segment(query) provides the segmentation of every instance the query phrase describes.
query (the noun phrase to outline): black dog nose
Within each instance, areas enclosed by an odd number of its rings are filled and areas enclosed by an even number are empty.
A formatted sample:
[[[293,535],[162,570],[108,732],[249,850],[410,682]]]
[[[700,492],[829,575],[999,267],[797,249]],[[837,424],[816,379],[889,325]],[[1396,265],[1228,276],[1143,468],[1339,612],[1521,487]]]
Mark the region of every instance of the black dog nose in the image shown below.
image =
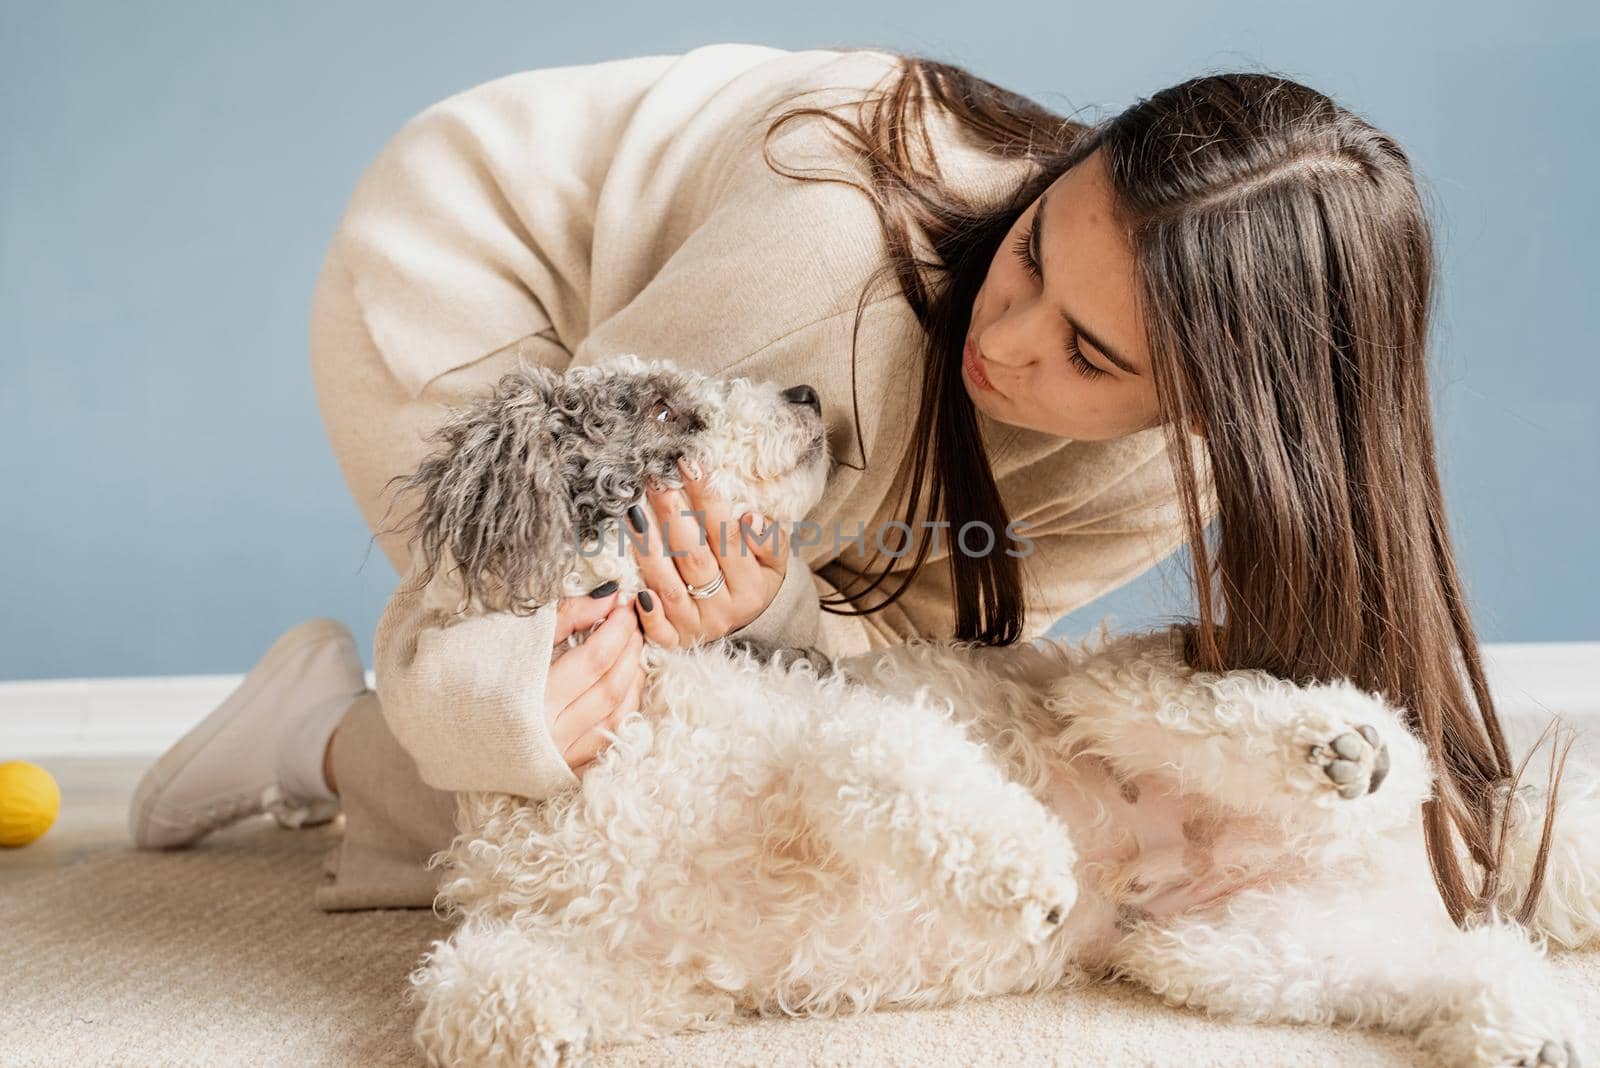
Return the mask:
[[[809,405],[819,415],[821,410],[820,399],[815,389],[809,385],[803,384],[783,390],[781,394],[789,403]]]

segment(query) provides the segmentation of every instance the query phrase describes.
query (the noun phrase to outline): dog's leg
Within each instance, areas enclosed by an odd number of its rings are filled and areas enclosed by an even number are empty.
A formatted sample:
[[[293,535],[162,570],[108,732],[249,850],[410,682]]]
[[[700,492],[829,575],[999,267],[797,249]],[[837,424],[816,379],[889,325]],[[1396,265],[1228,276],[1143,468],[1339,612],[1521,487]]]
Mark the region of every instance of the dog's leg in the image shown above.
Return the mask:
[[[1163,922],[1135,922],[1114,951],[1113,972],[1144,984],[1171,1003],[1259,1022],[1346,1023],[1411,1033],[1445,1065],[1577,1066],[1585,1039],[1582,1015],[1559,986],[1541,951],[1520,928],[1501,924],[1461,932],[1436,900],[1424,900],[1415,886],[1384,896],[1368,885],[1347,885],[1297,886],[1243,892],[1217,908]]]
[[[1255,672],[1198,675],[1147,653],[1160,647],[1159,639],[1143,636],[1121,640],[1110,652],[1084,654],[1050,646],[967,649],[914,644],[850,658],[839,664],[848,676],[876,690],[906,694],[921,690],[950,699],[969,731],[1007,767],[1009,778],[1041,786],[1048,774],[1082,752],[1106,759],[1130,800],[1138,796],[1137,781],[1152,778],[1164,792],[1201,794],[1232,810],[1263,815],[1291,830],[1350,843],[1404,824],[1430,789],[1425,749],[1385,703],[1344,682],[1298,686]]]
[[[1057,930],[1078,896],[1073,871],[1076,853],[1066,827],[1024,787],[1007,779],[991,756],[952,719],[947,705],[924,694],[905,698],[854,687],[797,739],[793,762],[810,824],[837,853],[865,869],[887,862],[939,901],[989,928],[997,925],[1036,942]]]
[[[475,918],[465,921],[448,940],[436,942],[411,976],[412,994],[424,1003],[413,1030],[414,1038],[433,1064],[552,1068],[583,1064],[599,1048],[732,1020],[735,1010],[732,996],[695,982],[685,971],[631,957],[626,947],[614,951],[584,942],[584,930],[526,931],[523,927]]]
[[[1236,811],[1264,815],[1288,829],[1357,838],[1403,825],[1428,793],[1432,779],[1424,747],[1384,702],[1344,682],[1296,686],[1253,672],[1190,678],[1150,670],[1089,673],[1060,679],[1052,691],[1067,724],[1063,739],[1073,750],[1087,750],[1108,759],[1125,782],[1149,774],[1182,792],[1200,794]]]

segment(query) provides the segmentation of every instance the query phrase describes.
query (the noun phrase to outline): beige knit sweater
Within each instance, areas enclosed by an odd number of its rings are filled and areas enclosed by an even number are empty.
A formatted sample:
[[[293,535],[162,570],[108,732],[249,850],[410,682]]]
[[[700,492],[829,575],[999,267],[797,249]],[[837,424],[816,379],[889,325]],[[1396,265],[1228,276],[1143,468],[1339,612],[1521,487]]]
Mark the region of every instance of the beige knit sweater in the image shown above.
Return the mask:
[[[886,52],[784,51],[726,43],[689,52],[519,73],[465,91],[425,110],[399,130],[361,179],[335,238],[351,267],[368,329],[397,378],[414,398],[434,377],[511,345],[559,369],[624,351],[669,358],[699,370],[816,387],[836,456],[865,464],[836,467],[810,520],[848,535],[865,523],[870,543],[837,553],[832,533],[791,560],[776,601],[741,633],[841,654],[953,630],[953,601],[942,550],[895,606],[867,618],[822,613],[818,603],[871,559],[870,532],[897,515],[890,483],[910,445],[922,330],[892,283],[876,292],[861,324],[856,371],[862,441],[852,418],[851,334],[858,295],[886,253],[876,215],[866,196],[839,183],[794,181],[769,169],[760,152],[766,112],[800,90],[824,90],[814,104],[857,99],[898,62]],[[439,789],[501,791],[539,799],[577,782],[546,733],[542,701],[553,636],[554,606],[525,617],[477,611],[455,614],[459,590],[443,570],[424,590],[404,581],[380,618],[374,644],[377,688],[388,723],[427,783]],[[1029,636],[1153,565],[1182,541],[1162,431],[1150,430],[1109,442],[1075,442],[980,419],[1003,498],[1013,520],[1026,520],[1035,551],[1024,560]],[[998,204],[1023,178],[1022,163],[986,157],[942,118],[932,126],[943,175],[978,202]],[[774,157],[787,166],[861,175],[817,123],[801,121],[771,141]]]

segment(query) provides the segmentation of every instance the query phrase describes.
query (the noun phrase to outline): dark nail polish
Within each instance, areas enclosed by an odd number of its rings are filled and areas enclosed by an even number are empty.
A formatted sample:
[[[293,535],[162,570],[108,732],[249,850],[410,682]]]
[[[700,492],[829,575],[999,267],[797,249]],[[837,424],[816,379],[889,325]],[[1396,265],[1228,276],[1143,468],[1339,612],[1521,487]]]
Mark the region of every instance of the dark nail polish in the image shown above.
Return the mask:
[[[646,526],[645,513],[640,505],[634,504],[627,509],[627,517],[630,525],[636,533],[644,533]]]
[[[617,581],[613,580],[606,582],[590,591],[589,596],[596,599],[603,598],[617,591],[619,587]]]
[[[654,605],[652,597],[648,590],[641,590],[636,597],[643,610],[647,612],[653,610]]]

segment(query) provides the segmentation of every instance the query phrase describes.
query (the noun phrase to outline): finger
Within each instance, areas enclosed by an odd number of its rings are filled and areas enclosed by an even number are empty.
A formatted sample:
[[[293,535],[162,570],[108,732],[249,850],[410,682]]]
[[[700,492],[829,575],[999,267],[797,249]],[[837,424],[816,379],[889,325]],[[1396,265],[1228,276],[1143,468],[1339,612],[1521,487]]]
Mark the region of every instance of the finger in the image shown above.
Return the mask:
[[[627,686],[627,691],[606,718],[588,729],[591,735],[602,731],[609,731],[614,734],[630,714],[640,710],[645,702],[645,670],[637,656],[629,662],[639,669],[632,674],[632,680]]]
[[[647,491],[647,500],[651,507],[649,551],[639,556],[641,575],[658,600],[661,613],[682,639],[702,633],[705,621],[702,610],[712,601],[690,597],[687,587],[690,582],[701,584],[712,581],[717,573],[717,566],[707,547],[701,543],[697,550],[703,574],[698,576],[693,564],[688,564],[683,557],[668,555],[685,551],[680,547],[687,541],[691,546],[701,535],[697,516],[683,514],[688,502],[681,491],[669,488],[653,488]],[[677,512],[677,519],[669,530],[667,518]],[[685,528],[694,532],[686,536]],[[713,596],[723,596],[722,590]],[[676,544],[668,540],[675,537]]]
[[[781,523],[775,523],[766,517],[757,513],[751,513],[741,517],[741,528],[750,553],[761,567],[783,574],[786,568],[786,560],[789,554],[788,538]]]
[[[673,564],[686,585],[702,586],[713,581],[721,568],[710,546],[704,514],[693,506],[683,489],[664,487],[646,490],[658,520],[665,549],[664,554]]]
[[[702,633],[726,633],[726,623],[735,625],[752,617],[770,600],[770,579],[763,571],[763,561],[749,548],[741,525],[733,517],[727,499],[715,491],[703,468],[692,458],[685,456],[678,460],[683,477],[684,493],[690,508],[704,514],[704,527],[713,554],[725,580],[724,587],[710,598],[701,601]]]
[[[678,461],[684,484],[683,492],[690,509],[702,512],[705,517],[703,526],[711,553],[732,583],[738,568],[747,574],[755,569],[747,555],[740,552],[740,532],[731,515],[727,499],[713,490],[701,466],[686,456]]]
[[[563,725],[561,742],[556,742],[569,766],[579,759],[594,755],[594,750],[583,750],[584,740],[617,709],[629,690],[635,675],[641,675],[645,669],[640,661],[640,652],[645,646],[644,638],[635,638],[610,667],[581,696],[562,711]]]
[[[643,637],[636,634],[615,661],[594,685],[558,715],[559,735],[567,741],[556,743],[563,746],[563,754],[571,767],[574,756],[582,756],[585,738],[621,708],[636,679],[642,677],[643,669],[640,657],[643,645]]]
[[[598,597],[592,595],[581,597],[565,597],[558,600],[554,643],[558,645],[566,640],[574,633],[586,630],[605,617],[608,612],[618,604],[620,598],[615,583],[607,583],[611,591]]]
[[[643,712],[643,691],[645,683],[645,673],[641,664],[640,670],[635,677],[628,694],[620,705],[614,717],[614,722],[608,723],[608,728],[615,731],[623,718],[635,711]]]
[[[641,590],[635,600],[634,605],[644,637],[653,644],[666,648],[677,648],[681,643],[679,634],[662,612],[660,599],[651,590]]]
[[[677,628],[691,632],[698,624],[698,616],[687,593],[683,579],[673,561],[665,556],[659,519],[650,514],[654,506],[648,497],[644,505],[635,504],[628,509],[628,520],[632,532],[629,538],[639,569],[642,583],[655,593],[660,608]]]
[[[556,659],[551,665],[546,688],[546,700],[551,708],[561,709],[592,686],[614,662],[630,638],[640,633],[637,619],[630,607],[617,606],[602,624],[580,645]]]
[[[642,669],[635,678],[626,695],[616,706],[612,713],[571,746],[566,755],[573,770],[578,771],[591,763],[612,743],[612,739],[605,737],[602,731],[616,733],[622,720],[629,714],[641,707],[644,675]]]

